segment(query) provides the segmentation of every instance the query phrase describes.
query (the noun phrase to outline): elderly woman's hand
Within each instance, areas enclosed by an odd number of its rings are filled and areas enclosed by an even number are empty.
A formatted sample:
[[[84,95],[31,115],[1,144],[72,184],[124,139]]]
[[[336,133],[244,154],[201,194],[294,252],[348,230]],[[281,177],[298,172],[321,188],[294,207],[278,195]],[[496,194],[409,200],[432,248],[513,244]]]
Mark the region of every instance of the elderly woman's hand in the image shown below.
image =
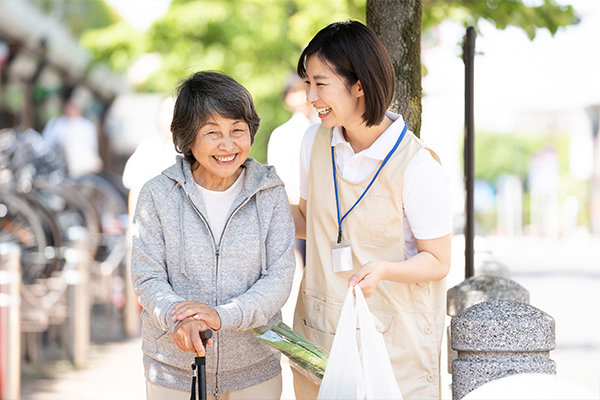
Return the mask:
[[[187,318],[178,324],[172,336],[177,347],[182,351],[187,351],[194,352],[201,356],[205,355],[205,351],[200,334],[201,331],[205,331],[208,327],[204,321],[198,321],[191,318]],[[208,339],[207,344],[213,344],[212,339]]]
[[[220,329],[221,325],[221,319],[215,309],[202,303],[189,301],[182,301],[175,306],[172,311],[172,321],[182,321],[188,318],[193,317],[194,320],[203,321],[207,326],[216,331]]]

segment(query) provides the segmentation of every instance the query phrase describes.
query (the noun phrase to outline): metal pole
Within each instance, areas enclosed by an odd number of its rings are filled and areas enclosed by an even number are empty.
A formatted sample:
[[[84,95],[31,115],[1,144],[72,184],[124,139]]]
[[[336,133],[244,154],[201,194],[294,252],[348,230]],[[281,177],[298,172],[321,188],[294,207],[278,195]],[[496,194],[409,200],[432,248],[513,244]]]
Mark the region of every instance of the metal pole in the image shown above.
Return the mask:
[[[90,302],[88,270],[91,261],[87,247],[88,233],[86,228],[79,226],[69,227],[67,234],[74,244],[72,248],[67,249],[65,256],[66,260],[64,275],[69,285],[68,292],[69,319],[70,347],[70,355],[75,366],[81,368],[87,366],[90,338]]]
[[[474,239],[475,231],[474,198],[475,164],[474,153],[474,61],[476,32],[474,27],[470,26],[467,29],[463,44],[463,59],[465,66],[465,135],[464,150],[465,188],[466,192],[465,199],[465,225],[464,229],[465,245],[465,279],[474,275]]]
[[[21,346],[20,292],[21,276],[21,269],[20,264],[21,250],[19,246],[13,243],[0,243],[0,363],[0,399],[19,399],[21,380],[20,374]]]

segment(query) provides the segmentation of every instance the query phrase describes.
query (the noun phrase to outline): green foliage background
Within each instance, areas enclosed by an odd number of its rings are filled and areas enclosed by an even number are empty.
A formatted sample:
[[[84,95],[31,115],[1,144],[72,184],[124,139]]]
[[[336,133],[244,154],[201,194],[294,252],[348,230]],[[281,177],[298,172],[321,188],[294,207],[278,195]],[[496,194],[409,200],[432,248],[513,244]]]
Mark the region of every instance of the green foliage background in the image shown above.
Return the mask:
[[[351,18],[364,21],[365,0],[332,0],[328,1],[304,0],[267,1],[261,0],[205,0],[193,1],[173,0],[167,14],[156,22],[143,34],[137,33],[123,22],[101,29],[91,30],[82,35],[81,42],[93,55],[96,62],[108,62],[113,69],[124,72],[131,63],[145,53],[158,54],[162,61],[161,67],[136,89],[141,92],[172,92],[180,80],[199,70],[218,70],[231,76],[247,88],[252,94],[262,122],[250,155],[262,162],[266,162],[267,143],[271,132],[290,117],[290,113],[283,107],[283,90],[286,79],[294,71],[302,49],[319,29],[332,22]]]
[[[561,169],[566,170],[568,162],[568,134],[548,136],[534,135],[524,133],[518,133],[502,134],[483,131],[478,131],[476,135],[475,148],[476,163],[475,168],[476,179],[484,179],[494,183],[501,175],[506,174],[516,175],[524,183],[527,179],[530,159],[537,152],[547,146],[551,146],[557,149],[561,163]]]
[[[578,19],[572,6],[568,5],[559,5],[553,0],[544,0],[540,6],[529,7],[519,0],[423,0],[423,31],[433,27],[447,18],[467,26],[477,26],[482,18],[495,25],[497,29],[503,30],[510,26],[522,29],[532,41],[535,37],[538,29],[543,28],[548,29],[553,36],[561,27],[577,23]]]
[[[135,31],[122,21],[103,28],[87,30],[81,37],[81,44],[92,53],[95,62],[106,62],[116,71],[123,71],[146,52],[160,55],[163,64],[137,90],[143,92],[171,92],[180,80],[198,70],[209,69],[218,70],[228,74],[249,89],[253,96],[262,122],[250,155],[265,163],[267,142],[272,130],[290,117],[290,113],[284,109],[282,92],[287,75],[294,72],[301,50],[318,30],[332,22],[349,19],[365,20],[366,0],[197,0],[193,1],[173,0],[166,16],[154,22],[150,29],[142,34]],[[547,28],[553,33],[560,27],[576,22],[572,7],[560,7],[548,0],[540,7],[526,7],[519,1],[425,1],[423,5],[423,29],[427,29],[449,18],[465,25],[476,24],[482,18],[494,21],[499,30],[511,25],[523,28],[532,39],[537,28]]]
[[[569,144],[570,138],[567,132],[555,133],[549,135],[533,134],[525,132],[516,132],[507,134],[482,131],[477,131],[475,145],[475,178],[488,181],[494,187],[503,175],[516,175],[523,184],[522,215],[524,227],[530,223],[530,198],[528,188],[528,176],[530,163],[533,156],[547,147],[551,147],[556,150],[558,156],[561,184],[558,196],[560,205],[568,196],[574,196],[580,205],[579,224],[586,227],[589,223],[589,212],[590,187],[587,181],[579,181],[573,178],[569,172]],[[497,217],[496,210],[476,213],[477,226],[485,235],[493,232],[496,226]]]
[[[523,184],[524,193],[527,185],[529,167],[532,156],[547,146],[553,146],[558,153],[562,171],[566,171],[568,159],[568,135],[555,135],[550,137],[539,135],[533,135],[521,132],[507,134],[482,131],[477,131],[475,145],[475,177],[488,182],[495,187],[501,175],[516,175]],[[496,209],[485,212],[476,212],[476,218],[477,228],[487,235],[496,227],[497,216]],[[526,226],[529,222],[529,197],[527,193],[523,200],[523,222]]]
[[[295,71],[298,57],[302,49],[317,31],[332,22],[349,19],[366,20],[366,0],[173,0],[166,15],[153,23],[147,31],[140,33],[136,31],[101,0],[32,0],[39,8],[63,21],[80,40],[81,45],[90,52],[94,63],[106,63],[116,72],[124,72],[145,54],[156,54],[161,61],[161,67],[135,88],[140,92],[172,92],[180,80],[196,71],[206,69],[218,70],[228,74],[249,89],[253,96],[262,122],[250,155],[265,163],[267,142],[272,130],[290,117],[290,113],[284,109],[282,92],[287,76]],[[454,0],[423,0],[423,31],[427,30],[448,19],[464,25],[477,25],[481,19],[491,21],[499,30],[513,25],[523,30],[532,40],[539,28],[549,29],[553,35],[560,27],[578,22],[571,6],[559,6],[552,0],[545,0],[539,7],[528,7],[519,0],[458,1]]]
[[[51,15],[62,22],[76,37],[80,37],[84,32],[94,29],[104,28],[121,20],[121,18],[113,9],[109,7],[102,1],[95,0],[89,1],[65,0],[31,0],[31,2],[44,12]]]
[[[283,89],[287,76],[294,73],[300,52],[317,31],[332,22],[350,19],[366,21],[366,2],[371,1],[384,8],[387,3],[369,0],[172,0],[167,14],[154,22],[143,34],[135,30],[102,0],[31,0],[43,11],[57,18],[78,37],[82,46],[90,52],[93,64],[106,64],[117,73],[124,73],[144,55],[151,54],[160,60],[160,67],[134,89],[139,92],[171,93],[179,81],[195,71],[208,69],[226,72],[252,92],[262,122],[250,155],[261,162],[266,162],[267,143],[271,132],[291,116],[283,106]],[[528,7],[520,0],[422,0],[423,11],[422,26],[423,36],[446,19],[465,26],[477,26],[482,19],[499,28],[518,27],[533,41],[539,29],[548,29],[553,36],[560,28],[579,22],[573,7],[557,5],[554,0],[544,0],[538,7]],[[558,149],[567,196],[575,193],[584,209],[590,194],[585,183],[572,181],[567,172],[567,135],[556,135],[552,137],[533,136],[520,133],[504,134],[476,132],[476,178],[488,180],[493,185],[502,174],[516,174],[526,186],[529,161],[532,155],[548,144]],[[495,212],[478,216],[479,226],[489,232],[495,227]],[[524,224],[529,220],[528,194],[525,190],[523,202]]]

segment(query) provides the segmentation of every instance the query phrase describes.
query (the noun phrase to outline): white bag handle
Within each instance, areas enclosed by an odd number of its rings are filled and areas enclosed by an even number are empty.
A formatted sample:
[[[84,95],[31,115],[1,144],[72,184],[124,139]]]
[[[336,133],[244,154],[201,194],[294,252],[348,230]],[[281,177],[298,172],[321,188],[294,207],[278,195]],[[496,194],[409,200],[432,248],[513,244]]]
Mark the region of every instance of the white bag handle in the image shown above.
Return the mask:
[[[356,294],[356,307],[354,303],[353,287],[349,287],[342,309],[328,362],[318,395],[317,400],[346,400],[350,399],[363,400],[382,399],[401,400],[402,396],[396,382],[383,337],[376,329],[363,294],[358,285],[354,287]],[[360,328],[361,351],[359,356],[356,331],[357,315]]]

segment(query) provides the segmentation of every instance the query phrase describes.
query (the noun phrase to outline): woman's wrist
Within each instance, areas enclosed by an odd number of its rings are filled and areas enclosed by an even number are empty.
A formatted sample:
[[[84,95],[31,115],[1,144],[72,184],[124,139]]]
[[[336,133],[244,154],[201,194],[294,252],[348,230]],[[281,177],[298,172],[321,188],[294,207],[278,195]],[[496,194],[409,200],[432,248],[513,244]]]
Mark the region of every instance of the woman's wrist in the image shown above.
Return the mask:
[[[390,280],[390,266],[388,261],[379,261],[377,266],[377,270],[379,277],[379,281],[384,280]]]
[[[398,282],[402,282],[402,261],[397,262],[387,261],[383,261],[381,267],[381,280],[385,280],[400,283]]]

